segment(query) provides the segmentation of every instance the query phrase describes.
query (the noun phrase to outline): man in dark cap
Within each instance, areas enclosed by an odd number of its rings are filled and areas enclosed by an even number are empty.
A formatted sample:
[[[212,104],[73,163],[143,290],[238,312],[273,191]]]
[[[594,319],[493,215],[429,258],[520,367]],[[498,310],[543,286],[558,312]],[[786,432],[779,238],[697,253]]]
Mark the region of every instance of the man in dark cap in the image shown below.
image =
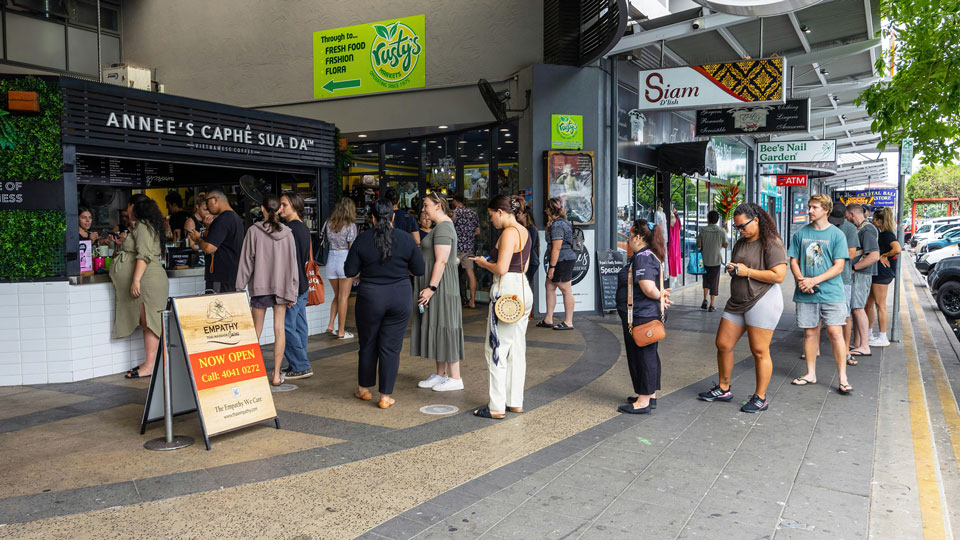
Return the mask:
[[[844,340],[849,351],[852,329],[851,309],[852,287],[852,278],[851,261],[860,246],[857,228],[846,219],[846,207],[843,202],[838,200],[834,204],[833,210],[828,218],[829,222],[839,228],[846,238],[850,258],[846,261],[841,275],[843,282],[846,300],[847,316],[843,330]],[[858,360],[848,355],[847,361],[848,365],[856,365]]]

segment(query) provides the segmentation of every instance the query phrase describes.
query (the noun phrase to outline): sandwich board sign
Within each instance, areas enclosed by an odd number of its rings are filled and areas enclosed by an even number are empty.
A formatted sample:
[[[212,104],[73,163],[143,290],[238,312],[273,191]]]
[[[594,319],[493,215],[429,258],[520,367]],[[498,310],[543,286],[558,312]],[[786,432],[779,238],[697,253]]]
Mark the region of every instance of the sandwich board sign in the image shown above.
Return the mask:
[[[273,419],[278,430],[279,424],[259,343],[254,326],[246,292],[173,298],[173,314],[168,342],[168,359],[171,363],[171,386],[174,415],[198,410],[206,446],[210,450],[210,437]],[[154,391],[159,377],[153,377],[143,423],[157,419],[157,400],[159,399],[159,417],[162,418],[162,391]],[[183,396],[189,392],[193,398],[192,402]]]

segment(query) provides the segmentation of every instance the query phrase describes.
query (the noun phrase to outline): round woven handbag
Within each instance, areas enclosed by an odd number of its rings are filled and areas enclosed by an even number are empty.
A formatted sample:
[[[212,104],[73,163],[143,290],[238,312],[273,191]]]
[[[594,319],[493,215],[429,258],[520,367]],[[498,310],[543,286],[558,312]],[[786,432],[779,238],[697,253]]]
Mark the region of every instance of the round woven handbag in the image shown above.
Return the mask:
[[[515,295],[511,295],[499,296],[494,305],[494,312],[497,318],[502,322],[508,324],[515,323],[522,319],[525,313],[525,291],[522,287],[524,297],[522,300]],[[523,248],[521,247],[520,255],[521,269],[523,268]],[[498,296],[500,293],[500,288],[502,288],[502,275],[498,288]],[[518,237],[522,238],[518,230]]]

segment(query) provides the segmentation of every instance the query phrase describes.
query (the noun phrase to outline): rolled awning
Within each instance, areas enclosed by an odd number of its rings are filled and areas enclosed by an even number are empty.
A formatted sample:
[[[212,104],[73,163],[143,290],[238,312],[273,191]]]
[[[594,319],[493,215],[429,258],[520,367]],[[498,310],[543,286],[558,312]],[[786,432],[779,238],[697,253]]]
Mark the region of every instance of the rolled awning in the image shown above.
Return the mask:
[[[658,170],[663,173],[687,175],[699,174],[703,175],[710,174],[717,174],[717,161],[715,151],[711,141],[664,144],[658,147],[657,152]]]

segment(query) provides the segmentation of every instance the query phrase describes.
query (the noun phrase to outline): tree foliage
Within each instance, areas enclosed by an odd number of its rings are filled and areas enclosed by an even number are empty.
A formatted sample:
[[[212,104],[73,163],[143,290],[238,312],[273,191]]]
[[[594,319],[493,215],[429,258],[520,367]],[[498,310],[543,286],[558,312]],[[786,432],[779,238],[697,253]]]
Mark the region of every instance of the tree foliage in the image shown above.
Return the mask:
[[[872,130],[882,136],[879,146],[897,145],[905,138],[914,138],[916,151],[922,154],[924,162],[929,164],[952,163],[960,156],[960,0],[880,0],[885,34],[893,38],[894,48],[884,52],[877,61],[877,70],[882,76],[890,73],[889,65],[893,65],[893,76],[877,83],[862,93],[857,102],[864,105],[874,119]]]
[[[909,205],[917,198],[931,198],[960,197],[960,165],[928,166],[923,167],[911,176],[906,187],[906,200]]]

